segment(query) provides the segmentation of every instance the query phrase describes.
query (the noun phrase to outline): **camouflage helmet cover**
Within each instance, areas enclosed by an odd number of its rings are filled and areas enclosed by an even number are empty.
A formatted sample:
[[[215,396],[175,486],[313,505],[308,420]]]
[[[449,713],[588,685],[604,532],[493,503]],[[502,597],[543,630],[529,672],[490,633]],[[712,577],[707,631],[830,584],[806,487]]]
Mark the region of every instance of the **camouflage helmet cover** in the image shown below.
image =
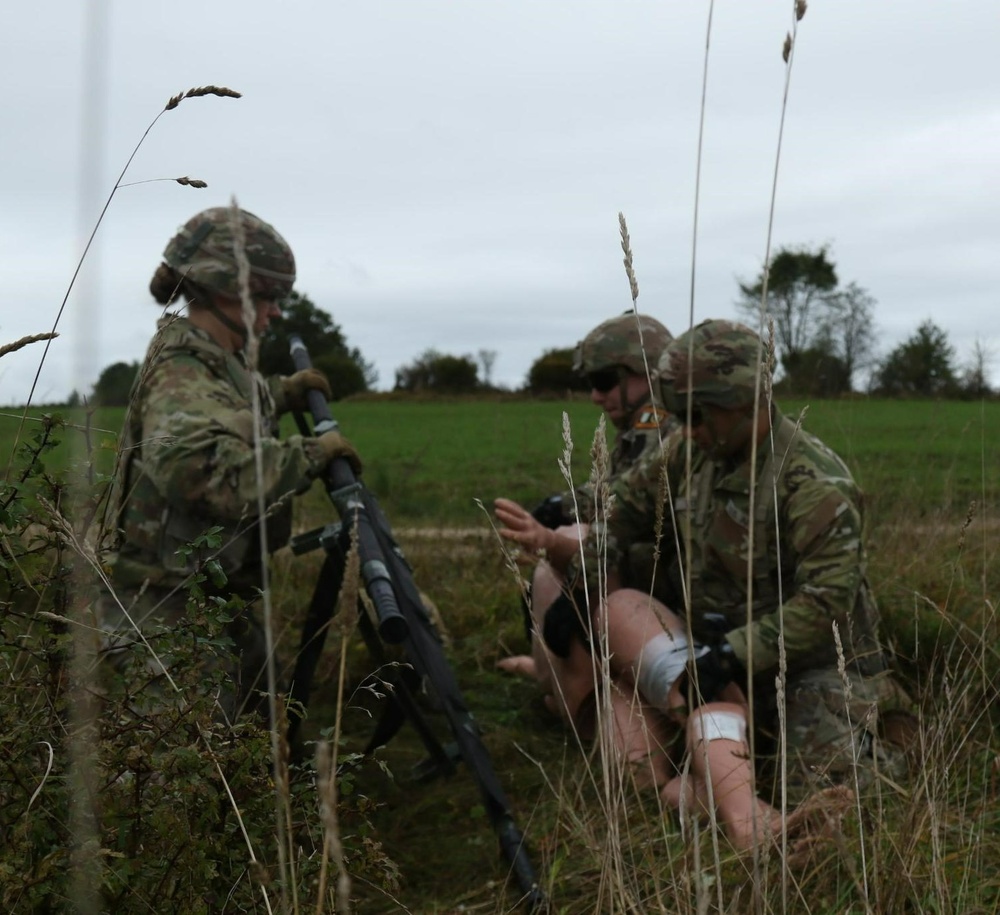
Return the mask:
[[[674,340],[662,355],[659,365],[659,378],[664,407],[674,412],[685,409],[689,392],[694,402],[713,405],[728,409],[738,409],[752,404],[755,399],[758,382],[757,366],[762,354],[760,338],[752,329],[736,322],[721,320],[706,320]],[[759,381],[762,385],[769,375],[766,365],[761,369]]]
[[[231,207],[215,207],[203,211],[190,218],[167,245],[163,255],[164,261],[192,283],[232,298],[240,296]],[[238,210],[243,230],[245,252],[250,265],[249,285],[251,296],[279,300],[290,294],[295,279],[295,261],[290,246],[273,227],[248,211]]]
[[[574,357],[573,370],[580,373],[595,372],[610,368],[623,367],[638,375],[644,375],[646,371],[643,355],[644,350],[650,371],[655,371],[660,355],[673,338],[665,326],[653,317],[627,312],[603,322],[586,335],[577,345]]]

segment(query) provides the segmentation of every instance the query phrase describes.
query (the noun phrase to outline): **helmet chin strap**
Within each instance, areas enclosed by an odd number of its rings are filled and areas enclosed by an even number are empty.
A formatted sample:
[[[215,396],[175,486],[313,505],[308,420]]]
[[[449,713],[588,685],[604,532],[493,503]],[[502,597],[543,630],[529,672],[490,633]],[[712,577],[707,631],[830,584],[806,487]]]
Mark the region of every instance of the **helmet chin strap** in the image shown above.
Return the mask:
[[[248,341],[248,330],[244,322],[238,322],[226,315],[211,297],[205,307],[215,318],[229,330],[238,336],[242,342],[240,348],[244,350]]]
[[[629,370],[622,368],[620,371],[620,379],[619,386],[622,396],[622,403],[623,411],[628,418],[629,424],[638,409],[650,402],[652,396],[648,386],[644,382],[644,386],[639,396],[633,400],[627,399],[627,393],[628,381],[633,374]]]

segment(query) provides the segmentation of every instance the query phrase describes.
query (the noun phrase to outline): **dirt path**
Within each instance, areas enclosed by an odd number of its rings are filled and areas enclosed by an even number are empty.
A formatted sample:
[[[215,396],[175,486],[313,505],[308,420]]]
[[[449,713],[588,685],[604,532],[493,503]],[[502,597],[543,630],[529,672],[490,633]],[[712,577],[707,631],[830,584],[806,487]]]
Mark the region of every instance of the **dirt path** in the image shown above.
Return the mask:
[[[483,540],[491,539],[495,536],[492,530],[487,527],[479,528],[411,527],[393,528],[393,533],[400,538],[414,539],[457,540],[466,540],[470,539]]]

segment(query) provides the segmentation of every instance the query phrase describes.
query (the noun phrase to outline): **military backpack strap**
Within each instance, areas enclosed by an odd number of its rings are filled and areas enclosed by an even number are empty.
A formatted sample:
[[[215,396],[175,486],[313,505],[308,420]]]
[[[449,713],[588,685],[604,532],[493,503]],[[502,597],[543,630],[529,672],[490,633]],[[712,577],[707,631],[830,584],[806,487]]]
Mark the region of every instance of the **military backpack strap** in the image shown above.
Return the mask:
[[[234,356],[227,355],[215,342],[206,339],[189,329],[177,338],[165,344],[157,355],[154,365],[179,355],[193,356],[218,378],[231,382],[238,392],[249,402],[252,398],[252,372],[241,364]]]

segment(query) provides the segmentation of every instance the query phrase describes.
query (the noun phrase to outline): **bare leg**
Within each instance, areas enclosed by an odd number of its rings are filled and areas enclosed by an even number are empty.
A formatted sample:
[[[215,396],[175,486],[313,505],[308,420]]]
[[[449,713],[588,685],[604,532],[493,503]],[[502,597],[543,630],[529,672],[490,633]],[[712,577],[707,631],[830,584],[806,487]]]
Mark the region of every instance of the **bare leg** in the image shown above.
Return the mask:
[[[687,742],[691,760],[691,774],[686,778],[673,778],[660,793],[666,803],[678,809],[682,802],[706,813],[714,806],[723,829],[734,848],[743,850],[770,838],[781,825],[775,809],[757,797],[753,790],[753,772],[746,735],[746,706],[732,702],[714,702],[696,710],[689,718],[687,729]]]
[[[500,669],[516,674],[535,677],[546,699],[546,705],[560,715],[566,704],[559,696],[566,693],[566,687],[557,689],[555,680],[562,675],[569,679],[570,693],[579,693],[579,688],[574,685],[583,669],[579,658],[560,659],[549,651],[541,635],[545,613],[562,591],[564,580],[563,576],[547,562],[543,560],[535,566],[532,577],[531,602],[531,612],[533,624],[531,655],[518,655],[502,659],[496,663]],[[577,542],[587,532],[584,525],[571,525],[559,528],[556,533],[563,537]],[[589,659],[586,667],[590,668]]]
[[[600,724],[609,729],[610,744],[640,786],[662,785],[669,779],[671,767],[665,749],[670,745],[671,725],[636,689],[635,668],[630,662],[639,656],[647,643],[659,636],[668,641],[661,618],[670,620],[678,633],[681,629],[679,621],[660,604],[641,592],[628,589],[611,592],[608,603],[616,609],[607,611],[609,648],[611,653],[610,721],[598,721],[597,695],[604,686],[598,683],[598,670],[590,651],[578,640],[572,641],[568,658],[560,658],[549,650],[541,636],[544,613],[562,591],[564,580],[547,562],[536,565],[532,586],[532,611],[534,626],[531,656],[516,656],[498,661],[498,666],[510,672],[535,676],[546,695],[546,704],[551,711],[574,725],[584,741],[597,735]],[[581,536],[578,528],[564,528],[559,531],[573,537]]]
[[[667,753],[671,735],[671,726],[663,717],[643,702],[638,693],[626,693],[619,686],[612,684],[610,699],[611,710],[612,742],[616,756],[624,765],[632,781],[640,788],[657,787],[667,782],[672,772]]]
[[[544,695],[551,695],[554,691],[554,680],[559,659],[550,652],[545,644],[541,634],[546,611],[561,593],[563,578],[549,563],[542,561],[536,566],[532,577],[531,608],[533,623],[531,654],[535,670],[535,676]]]
[[[684,627],[679,618],[658,601],[643,591],[627,588],[610,593],[603,611],[607,619],[607,634],[609,651],[617,668],[625,669],[635,664],[645,646],[655,637],[668,633],[678,638],[684,637]]]

